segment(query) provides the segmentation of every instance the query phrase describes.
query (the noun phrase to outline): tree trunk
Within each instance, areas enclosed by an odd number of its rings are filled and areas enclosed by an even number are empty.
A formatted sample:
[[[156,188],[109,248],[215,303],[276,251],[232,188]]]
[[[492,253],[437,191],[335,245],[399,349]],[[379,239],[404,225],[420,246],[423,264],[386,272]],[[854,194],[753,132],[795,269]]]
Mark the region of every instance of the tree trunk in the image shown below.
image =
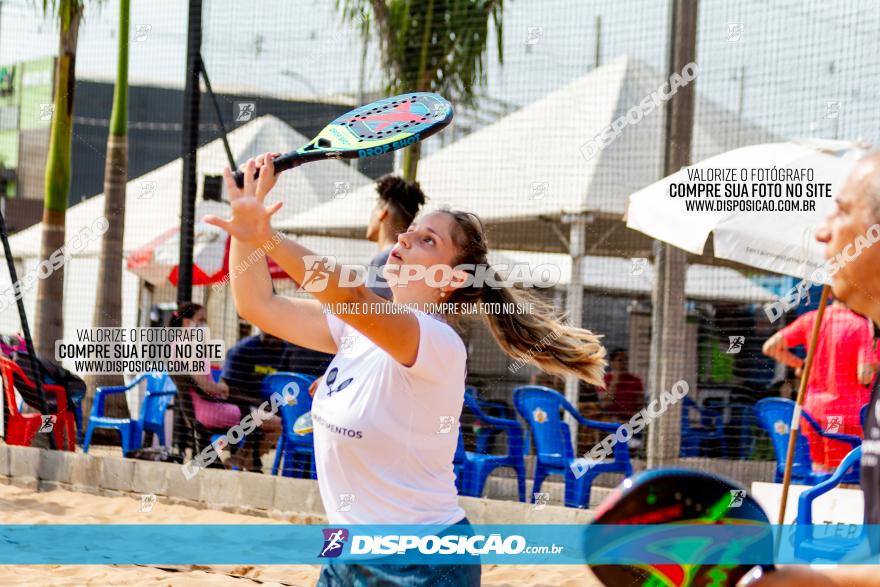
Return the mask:
[[[423,26],[417,80],[415,91],[430,91],[430,76],[427,72],[428,65],[428,54],[432,47],[431,42],[435,4],[434,0],[429,0],[425,12],[425,20]],[[421,154],[421,142],[417,142],[405,149],[403,157],[403,177],[409,181],[416,181],[418,165]]]
[[[108,229],[102,238],[98,275],[98,288],[93,317],[93,327],[120,327],[122,306],[123,247],[127,180],[127,130],[129,15],[129,0],[120,0],[117,73],[105,164],[104,187],[104,215],[109,221]],[[125,395],[114,394],[106,398],[105,414],[112,417],[129,417]],[[100,386],[119,385],[123,384],[122,373],[92,375],[87,379],[89,391]],[[92,397],[90,392],[86,403],[89,410]]]
[[[104,215],[109,221],[107,230],[102,237],[97,283],[98,287],[93,317],[93,327],[121,327],[123,248],[126,187],[127,181],[127,136],[117,137],[110,135],[108,143],[105,165],[104,195],[105,199]],[[84,413],[89,413],[94,390],[100,386],[119,385],[123,384],[122,373],[89,375],[86,379],[88,386],[87,399],[84,406]],[[107,397],[105,404],[105,414],[112,417],[129,417],[125,394],[114,394]]]
[[[50,138],[46,165],[41,260],[47,260],[52,253],[64,245],[65,237],[65,219],[70,183],[71,150],[75,76],[75,59],[78,30],[81,14],[74,10],[68,27],[63,26],[59,36],[59,55],[57,63]],[[37,294],[37,310],[35,318],[35,350],[39,356],[55,361],[54,345],[56,340],[63,339],[63,265],[44,278],[38,279]]]
[[[409,181],[416,181],[418,164],[420,157],[421,147],[421,143],[417,142],[410,146],[406,147],[403,153],[403,161],[402,165],[403,177]]]

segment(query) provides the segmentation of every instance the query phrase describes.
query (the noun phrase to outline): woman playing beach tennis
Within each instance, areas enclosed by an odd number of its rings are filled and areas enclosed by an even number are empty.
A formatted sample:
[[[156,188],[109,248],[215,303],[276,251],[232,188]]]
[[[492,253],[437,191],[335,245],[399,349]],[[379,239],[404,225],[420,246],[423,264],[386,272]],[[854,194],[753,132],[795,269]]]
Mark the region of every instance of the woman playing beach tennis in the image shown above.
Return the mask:
[[[417,218],[392,249],[385,271],[393,290],[393,303],[388,303],[365,287],[339,287],[340,270],[297,242],[272,231],[270,219],[282,204],[263,205],[276,180],[272,160],[277,155],[268,153],[246,163],[244,189],[237,189],[230,170],[224,171],[232,209],[232,218],[205,217],[205,221],[225,229],[232,237],[230,265],[247,269],[232,274],[232,292],[240,315],[263,330],[295,344],[336,355],[315,395],[312,411],[318,484],[330,525],[367,524],[469,524],[458,501],[452,462],[457,444],[456,433],[439,433],[443,422],[458,421],[462,408],[468,353],[455,329],[457,313],[426,314],[445,302],[444,308],[471,308],[482,304],[533,304],[531,313],[494,313],[485,315],[494,338],[508,355],[529,360],[547,373],[572,374],[593,385],[602,385],[605,350],[590,331],[562,324],[548,306],[513,288],[485,285],[467,277],[487,265],[487,243],[479,219],[466,212],[436,211]],[[324,565],[318,585],[374,585],[385,584],[479,586],[480,565]],[[316,299],[294,299],[274,294],[267,264],[259,259],[260,248]],[[394,276],[410,275],[412,267],[431,268],[422,278],[394,280]],[[451,280],[437,279],[440,274],[451,275]]]

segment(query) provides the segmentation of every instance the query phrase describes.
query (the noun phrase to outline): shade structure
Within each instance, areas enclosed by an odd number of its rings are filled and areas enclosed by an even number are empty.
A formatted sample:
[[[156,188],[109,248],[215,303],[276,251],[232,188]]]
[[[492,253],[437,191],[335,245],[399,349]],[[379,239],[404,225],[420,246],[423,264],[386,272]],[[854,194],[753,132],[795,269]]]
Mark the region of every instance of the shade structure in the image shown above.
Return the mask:
[[[182,160],[178,159],[127,182],[123,252],[124,258],[180,226]],[[345,194],[371,182],[369,178],[342,161],[326,161],[303,166],[281,176],[269,200],[281,199],[285,204],[275,217],[291,215]],[[69,261],[65,269],[64,338],[74,339],[78,329],[91,327],[95,303],[100,238],[86,242]],[[306,138],[280,119],[267,114],[229,131],[228,138],[233,156],[239,162],[268,151],[280,151],[306,142]],[[229,209],[226,203],[203,200],[204,175],[218,175],[228,163],[222,142],[218,139],[198,148],[198,164],[196,221],[204,214],[227,215]],[[67,240],[73,239],[104,215],[104,195],[98,194],[68,208],[65,219]],[[13,255],[20,261],[22,274],[38,265],[43,225],[39,223],[9,237]],[[138,299],[141,285],[137,275],[129,271],[123,271],[122,326],[136,326],[140,311]],[[0,331],[13,332],[19,328],[18,319],[13,312],[0,313]],[[24,300],[28,314],[32,316],[36,307],[35,288],[25,292]],[[0,291],[10,287],[8,275],[4,271],[0,275]],[[224,187],[221,196],[228,200]]]
[[[622,56],[454,143],[420,162],[418,179],[429,199],[426,210],[447,207],[476,212],[486,224],[491,247],[567,254],[571,218],[578,215],[587,216],[585,254],[627,257],[649,257],[652,253],[652,239],[626,228],[622,220],[629,195],[662,177],[663,114],[658,108],[635,125],[627,127],[615,141],[589,159],[587,143],[661,85],[665,77],[634,57]],[[377,194],[365,187],[344,198],[280,220],[276,226],[288,232],[354,238],[361,237]],[[698,94],[695,101],[699,115],[694,130],[695,158],[706,158],[738,146],[779,140],[773,134]]]
[[[623,55],[420,161],[418,179],[429,199],[426,209],[450,208],[478,213],[486,227],[490,248],[565,254],[571,259],[565,314],[575,323],[582,323],[582,281],[599,279],[586,271],[587,256],[624,257],[653,257],[653,239],[626,227],[623,217],[630,194],[662,178],[665,133],[662,109],[658,108],[627,127],[608,146],[596,152],[590,142],[662,86],[667,77],[636,58]],[[698,93],[695,97],[694,156],[702,159],[739,146],[776,141],[778,137]],[[345,201],[331,202],[278,222],[278,227],[291,233],[351,237],[363,235],[376,194],[366,187],[351,194]],[[576,403],[579,384],[572,375],[566,379],[566,398]]]

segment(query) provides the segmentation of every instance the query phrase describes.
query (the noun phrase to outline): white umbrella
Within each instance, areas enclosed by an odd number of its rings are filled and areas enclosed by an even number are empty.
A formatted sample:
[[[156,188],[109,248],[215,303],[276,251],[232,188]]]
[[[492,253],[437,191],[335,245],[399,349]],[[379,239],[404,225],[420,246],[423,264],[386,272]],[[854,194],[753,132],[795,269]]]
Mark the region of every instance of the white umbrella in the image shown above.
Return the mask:
[[[754,145],[727,152],[685,168],[630,195],[626,226],[697,255],[702,255],[711,235],[714,257],[733,261],[768,271],[800,277],[806,277],[823,262],[823,247],[814,240],[815,231],[834,205],[834,197],[786,197],[787,184],[800,184],[804,192],[822,184],[830,184],[830,194],[836,195],[863,149],[847,141],[810,141]],[[750,202],[762,205],[770,201],[775,206],[796,203],[811,205],[811,210],[769,211],[693,211],[686,208],[699,202]],[[752,171],[773,169],[771,176],[806,169],[812,170],[812,181],[794,182],[752,179]],[[671,186],[696,186],[716,183],[720,197],[670,197]],[[777,184],[782,196],[726,197],[726,190],[749,193],[761,187],[757,184]],[[727,169],[736,170],[735,174],[716,181],[690,181],[689,176]],[[747,170],[748,181],[740,181],[741,170]]]
[[[834,199],[858,158],[866,152],[866,145],[837,141],[807,141],[756,145],[734,150],[703,161],[669,176],[631,195],[627,215],[627,226],[689,252],[702,255],[711,233],[714,257],[733,261],[773,272],[806,277],[824,261],[823,247],[814,240],[815,232],[834,205]],[[791,424],[778,523],[783,524],[795,446],[800,422],[801,408],[829,292],[827,283],[823,289],[808,349]],[[695,211],[687,209],[686,201],[785,201],[816,202],[810,209],[783,211]],[[707,181],[719,184],[720,196],[672,197],[670,189],[673,185],[686,187],[708,182],[690,181],[696,172],[736,169],[736,176]],[[807,185],[829,184],[831,197],[786,198],[787,184],[800,183],[806,193]],[[780,184],[782,197],[768,196],[726,197],[727,189],[753,194],[754,185],[759,183]],[[787,170],[812,170],[812,179],[791,181]],[[769,178],[753,177],[752,170],[770,170]],[[781,174],[788,179],[784,181],[772,181]]]

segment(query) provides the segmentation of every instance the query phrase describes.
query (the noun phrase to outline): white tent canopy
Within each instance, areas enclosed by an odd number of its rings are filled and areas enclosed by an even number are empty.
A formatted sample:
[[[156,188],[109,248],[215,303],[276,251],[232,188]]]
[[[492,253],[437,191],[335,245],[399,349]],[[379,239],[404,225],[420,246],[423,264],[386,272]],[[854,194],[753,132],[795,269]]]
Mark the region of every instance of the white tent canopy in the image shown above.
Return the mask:
[[[127,183],[124,254],[132,252],[180,223],[182,159],[177,159]],[[282,199],[285,205],[276,217],[282,219],[330,200],[338,193],[355,189],[371,182],[368,178],[344,162],[329,161],[303,166],[295,171],[283,173],[268,200]],[[267,114],[229,133],[228,138],[233,155],[238,164],[265,152],[282,150],[305,144],[308,140],[278,118]],[[201,201],[204,175],[220,175],[227,162],[222,141],[218,139],[198,149],[198,195],[197,218],[206,213],[225,213],[229,207],[223,203]],[[104,197],[101,193],[69,208],[66,215],[66,233],[69,239],[104,214]],[[10,245],[16,258],[38,257],[42,228],[41,222],[10,237]],[[93,241],[79,256],[97,256],[100,251],[100,241]],[[224,185],[223,198],[228,199]]]

